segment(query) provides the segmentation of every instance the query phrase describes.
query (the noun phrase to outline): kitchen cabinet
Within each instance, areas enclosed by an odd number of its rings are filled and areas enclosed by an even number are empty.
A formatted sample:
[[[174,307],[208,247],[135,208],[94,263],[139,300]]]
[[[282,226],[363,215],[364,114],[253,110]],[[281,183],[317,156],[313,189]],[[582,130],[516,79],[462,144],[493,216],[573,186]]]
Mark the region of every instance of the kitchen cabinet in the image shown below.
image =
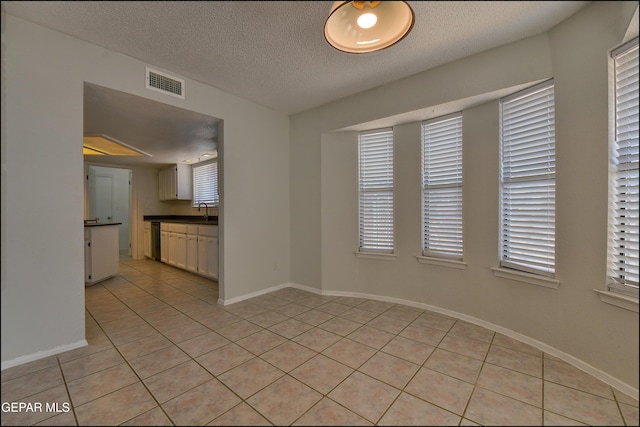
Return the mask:
[[[187,226],[185,224],[161,223],[161,261],[165,262],[169,264],[186,270],[187,256],[187,249],[186,230]],[[166,259],[163,259],[166,255]]]
[[[119,227],[120,223],[114,223],[102,224],[97,223],[89,225],[85,224],[84,232],[85,248],[85,286],[89,286],[118,274],[119,268]]]
[[[175,237],[175,266],[186,270],[187,252],[187,248],[186,233],[174,232],[170,233]],[[170,239],[171,242],[171,236]]]
[[[218,279],[218,249],[217,226],[215,232],[216,236],[206,235],[209,233],[199,234],[198,237],[198,272],[202,275],[214,279]]]
[[[159,171],[159,200],[163,201],[172,200],[192,200],[192,170],[190,165],[184,164],[175,164],[170,167]]]
[[[169,223],[165,225],[166,234],[166,263],[182,268],[186,268],[186,224],[177,224]],[[162,232],[161,234],[161,240],[162,238]]]
[[[160,261],[168,264],[168,224],[165,223],[161,223],[161,229],[160,234],[161,238]]]
[[[187,241],[186,260],[186,269],[191,272],[198,273],[198,225],[187,225],[187,233],[186,237]]]
[[[168,264],[197,274],[212,279],[218,279],[218,241],[217,236],[218,226],[212,225],[200,225],[180,223],[169,223],[161,222],[161,261]]]
[[[144,235],[143,240],[144,256],[148,258],[152,258],[152,244],[151,223],[148,221],[144,221]]]
[[[167,234],[167,263],[171,265],[176,265],[176,256],[177,246],[176,233],[169,231]]]

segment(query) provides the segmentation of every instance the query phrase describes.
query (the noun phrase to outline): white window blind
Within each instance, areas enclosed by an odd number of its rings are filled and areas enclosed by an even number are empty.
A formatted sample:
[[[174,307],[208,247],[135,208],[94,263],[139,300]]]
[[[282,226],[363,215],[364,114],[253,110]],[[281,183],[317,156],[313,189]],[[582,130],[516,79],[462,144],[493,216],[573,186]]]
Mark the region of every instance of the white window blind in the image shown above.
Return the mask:
[[[193,172],[193,205],[197,207],[199,203],[204,202],[211,205],[217,205],[219,200],[217,183],[218,179],[217,159],[206,163],[197,164],[192,166]]]
[[[461,260],[463,255],[462,214],[462,116],[459,112],[453,115],[422,122],[423,186],[423,255]]]
[[[383,129],[374,131],[364,132],[359,135],[359,250],[365,252],[369,251],[378,252],[392,252],[394,243],[393,210],[393,129]]]
[[[501,239],[501,266],[534,273],[553,276],[555,272],[555,131],[554,86],[553,81],[548,81],[502,99],[500,104],[501,110],[501,169],[500,173],[501,189],[500,223]]]
[[[639,101],[638,38],[613,52],[615,79],[615,138],[613,142],[612,159],[614,175],[612,192],[614,204],[610,221],[612,236],[610,248],[610,275],[613,282],[609,287],[610,290],[638,296],[639,270],[639,120]]]

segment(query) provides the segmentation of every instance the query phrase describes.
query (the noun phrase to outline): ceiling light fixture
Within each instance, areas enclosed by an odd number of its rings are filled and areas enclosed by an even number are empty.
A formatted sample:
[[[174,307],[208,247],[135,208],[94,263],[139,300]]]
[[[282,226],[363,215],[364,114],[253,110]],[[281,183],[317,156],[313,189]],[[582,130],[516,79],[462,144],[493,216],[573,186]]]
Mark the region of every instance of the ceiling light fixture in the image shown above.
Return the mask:
[[[198,157],[194,159],[188,159],[182,160],[182,163],[193,164],[206,161],[207,160],[217,158],[218,156],[217,150],[213,152],[207,152],[202,154]]]
[[[381,50],[396,44],[410,32],[414,24],[414,13],[411,7],[404,1],[337,1],[333,4],[325,24],[324,30],[325,40],[335,48],[346,53],[366,53]]]
[[[122,156],[146,156],[151,157],[151,155],[114,138],[104,134],[97,135],[85,135],[83,138],[83,155],[99,155]]]

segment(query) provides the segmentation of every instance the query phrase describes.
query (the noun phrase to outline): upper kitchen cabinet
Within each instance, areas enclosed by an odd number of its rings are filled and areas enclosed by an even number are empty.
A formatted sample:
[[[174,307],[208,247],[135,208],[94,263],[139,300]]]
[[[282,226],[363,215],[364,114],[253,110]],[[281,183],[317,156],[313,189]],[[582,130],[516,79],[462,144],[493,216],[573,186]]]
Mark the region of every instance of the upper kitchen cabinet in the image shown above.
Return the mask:
[[[176,164],[168,168],[160,170],[159,175],[159,200],[163,201],[172,200],[192,200],[193,195],[192,188],[192,173],[191,166],[186,164]]]

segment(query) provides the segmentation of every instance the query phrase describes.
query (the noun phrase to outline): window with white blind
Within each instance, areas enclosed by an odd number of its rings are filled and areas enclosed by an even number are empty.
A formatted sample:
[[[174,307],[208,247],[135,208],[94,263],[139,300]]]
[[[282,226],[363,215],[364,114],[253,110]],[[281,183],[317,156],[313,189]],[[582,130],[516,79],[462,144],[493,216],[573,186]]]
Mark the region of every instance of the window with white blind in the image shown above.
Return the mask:
[[[422,122],[422,172],[423,214],[423,255],[433,257],[461,260],[463,256],[462,209],[462,113],[450,115]]]
[[[359,252],[373,252],[392,253],[394,248],[394,231],[393,198],[394,194],[393,167],[393,129],[382,129],[360,133],[359,138]]]
[[[615,123],[615,139],[611,145],[611,166],[612,176],[611,187],[612,205],[609,218],[610,230],[609,258],[610,274],[609,290],[627,295],[638,297],[639,271],[639,104],[638,38],[612,51],[614,71]]]
[[[199,203],[204,202],[211,206],[218,205],[219,200],[218,191],[218,167],[217,158],[215,160],[197,164],[192,166],[193,174],[193,206],[197,207]]]
[[[553,80],[542,83],[501,99],[500,106],[501,135],[500,158],[500,252],[501,267],[510,268],[530,273],[553,276],[555,272],[555,127],[554,88]]]

